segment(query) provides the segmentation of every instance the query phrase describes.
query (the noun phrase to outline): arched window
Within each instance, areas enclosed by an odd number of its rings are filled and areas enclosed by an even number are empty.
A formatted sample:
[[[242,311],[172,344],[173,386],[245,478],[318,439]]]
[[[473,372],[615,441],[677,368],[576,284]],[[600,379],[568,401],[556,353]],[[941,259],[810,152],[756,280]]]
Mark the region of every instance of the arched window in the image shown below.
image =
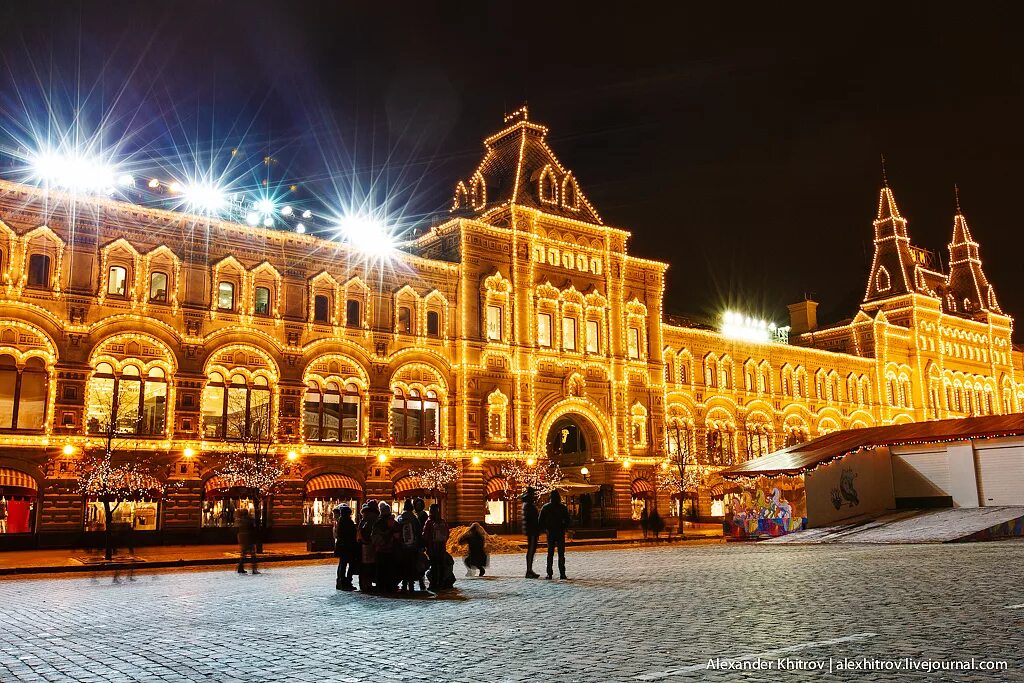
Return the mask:
[[[166,273],[162,272],[153,272],[150,276],[149,301],[156,303],[163,303],[167,301],[167,293],[168,277]]]
[[[31,255],[29,259],[28,278],[27,286],[37,288],[49,288],[51,284],[50,281],[50,255],[36,253]]]
[[[771,453],[770,439],[767,425],[761,424],[756,424],[747,426],[747,459],[759,457]]]
[[[436,311],[428,311],[427,316],[427,335],[433,337],[438,337],[440,333],[440,314]]]
[[[715,426],[708,429],[706,436],[706,443],[708,458],[711,464],[720,465],[725,465],[734,464],[734,453],[732,439],[732,433],[728,428]]]
[[[886,268],[880,267],[877,272],[876,279],[876,289],[881,292],[889,290],[891,285],[890,275]]]
[[[358,327],[361,323],[361,319],[360,310],[361,306],[359,301],[354,299],[348,299],[346,302],[346,325],[349,327]]]
[[[266,440],[270,437],[271,416],[270,412],[271,398],[270,386],[266,377],[258,375],[249,380],[241,373],[234,373],[227,382],[220,373],[214,372],[210,376],[203,393],[202,408],[205,438],[216,438]]]
[[[713,364],[709,364],[706,368],[706,373],[705,382],[708,388],[717,388],[717,375],[716,370]]]
[[[680,455],[685,458],[690,455],[691,443],[691,434],[689,425],[683,422],[676,420],[667,427],[667,446],[669,455],[673,456]]]
[[[127,364],[117,373],[109,363],[98,363],[90,382],[87,424],[88,432],[102,435],[112,428],[115,433],[142,436],[164,436],[166,422],[167,380],[165,372],[159,367],[152,368],[144,378],[141,373],[139,367],[132,363]]]
[[[410,389],[408,395],[396,388],[391,405],[391,434],[393,445],[430,445],[438,443],[439,404],[436,392],[428,391],[424,399],[416,389]]]
[[[308,384],[305,396],[304,432],[306,441],[352,443],[357,443],[359,439],[360,410],[361,402],[358,387],[350,382],[342,392],[337,382],[329,382],[323,391],[318,383],[312,381]]]
[[[127,293],[127,282],[128,272],[126,267],[115,265],[110,267],[108,272],[107,295],[117,297],[125,297]]]
[[[397,321],[398,333],[410,334],[412,330],[412,316],[411,309],[406,306],[401,306],[398,311]]]
[[[234,295],[235,297],[235,287],[232,282],[222,281],[218,283],[218,309],[223,310],[230,311],[234,310],[235,304]]]
[[[324,295],[316,295],[314,298],[314,314],[313,318],[315,322],[328,323],[329,321],[330,302],[328,296]]]
[[[45,420],[48,380],[44,363],[41,359],[34,357],[25,362],[24,367],[19,370],[13,357],[4,354],[0,359],[0,430],[43,430]]]
[[[786,435],[785,446],[788,447],[794,446],[807,441],[808,435],[806,430],[801,427],[794,427],[787,430]]]
[[[271,304],[271,290],[267,287],[259,286],[255,288],[254,297],[254,313],[257,315],[269,315]]]

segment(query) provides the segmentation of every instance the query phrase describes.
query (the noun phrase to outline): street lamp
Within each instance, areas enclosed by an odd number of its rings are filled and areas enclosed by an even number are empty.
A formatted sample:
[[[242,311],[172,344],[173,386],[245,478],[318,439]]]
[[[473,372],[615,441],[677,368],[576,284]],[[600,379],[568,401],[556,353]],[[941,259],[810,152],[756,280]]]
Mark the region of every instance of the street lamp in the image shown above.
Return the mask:
[[[590,470],[585,466],[580,469],[580,473],[582,477],[586,483],[590,483]]]

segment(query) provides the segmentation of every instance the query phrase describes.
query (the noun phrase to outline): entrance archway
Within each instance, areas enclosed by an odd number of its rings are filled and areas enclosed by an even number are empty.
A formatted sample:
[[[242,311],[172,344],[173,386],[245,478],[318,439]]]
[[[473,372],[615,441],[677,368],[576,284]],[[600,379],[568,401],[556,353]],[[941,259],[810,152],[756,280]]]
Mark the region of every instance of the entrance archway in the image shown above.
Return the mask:
[[[599,435],[591,422],[578,414],[568,413],[556,419],[548,430],[545,440],[546,456],[562,468],[582,466],[600,459],[601,451],[601,444]]]

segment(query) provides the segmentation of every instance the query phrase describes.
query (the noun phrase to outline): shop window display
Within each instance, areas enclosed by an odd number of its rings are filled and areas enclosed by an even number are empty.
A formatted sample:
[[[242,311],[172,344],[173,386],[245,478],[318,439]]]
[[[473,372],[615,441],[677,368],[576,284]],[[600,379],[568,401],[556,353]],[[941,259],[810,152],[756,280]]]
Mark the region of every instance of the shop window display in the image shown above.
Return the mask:
[[[4,487],[0,492],[0,535],[9,534],[31,533],[34,527],[36,492],[31,490],[18,487]]]
[[[234,527],[236,510],[247,509],[251,515],[255,515],[255,508],[253,500],[246,494],[238,490],[230,490],[220,493],[212,492],[208,494],[208,498],[204,501],[202,511],[202,527]]]
[[[488,500],[486,503],[484,523],[488,525],[500,525],[506,523],[506,501],[502,500]]]
[[[146,500],[119,501],[110,505],[113,509],[112,524],[117,525],[123,525],[130,524],[133,530],[156,530],[158,526],[158,519],[159,503],[154,500]],[[106,519],[103,502],[91,498],[86,504],[85,515],[85,530],[90,531],[104,531]]]
[[[359,512],[360,504],[358,500],[352,496],[353,492],[339,492],[335,493],[326,492],[322,495],[305,501],[304,505],[303,522],[307,525],[333,525],[332,511],[336,507],[343,504],[347,505],[352,509],[354,514]]]

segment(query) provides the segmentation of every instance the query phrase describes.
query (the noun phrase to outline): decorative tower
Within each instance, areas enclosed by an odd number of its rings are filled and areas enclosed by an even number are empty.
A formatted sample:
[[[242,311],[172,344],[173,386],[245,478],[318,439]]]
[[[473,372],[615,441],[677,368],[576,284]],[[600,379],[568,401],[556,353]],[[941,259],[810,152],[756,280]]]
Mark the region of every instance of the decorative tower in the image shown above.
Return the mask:
[[[984,274],[979,253],[979,245],[973,238],[960,206],[958,188],[955,188],[956,200],[956,212],[954,218],[952,241],[949,245],[950,265],[944,305],[949,312],[971,315],[980,311],[987,311],[1002,314],[993,288]]]
[[[916,268],[915,258],[907,231],[907,220],[902,217],[899,211],[892,191],[883,175],[883,185],[880,191],[876,218],[873,223],[874,227],[874,254],[864,300],[865,303],[881,299],[912,293],[916,290],[914,277]]]

